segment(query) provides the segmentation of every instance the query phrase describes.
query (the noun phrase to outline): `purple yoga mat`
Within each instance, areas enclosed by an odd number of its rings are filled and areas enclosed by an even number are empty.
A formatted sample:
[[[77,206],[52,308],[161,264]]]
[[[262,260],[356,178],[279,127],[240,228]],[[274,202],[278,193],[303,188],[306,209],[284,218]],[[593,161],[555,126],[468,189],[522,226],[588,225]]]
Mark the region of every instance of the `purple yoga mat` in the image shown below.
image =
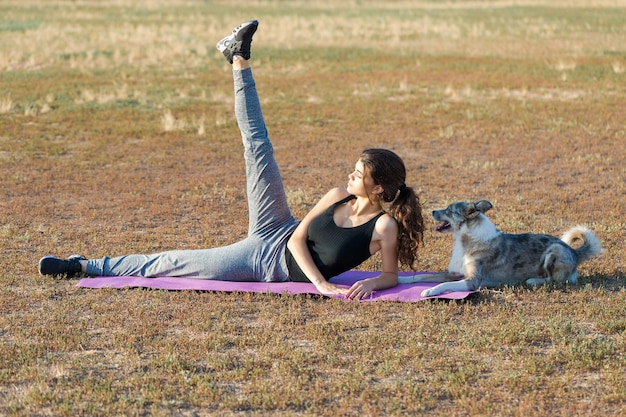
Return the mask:
[[[116,288],[137,287],[170,290],[190,290],[236,292],[250,292],[284,294],[320,294],[312,283],[296,282],[236,282],[173,277],[148,278],[123,276],[124,277],[104,277],[86,278],[79,281],[75,286],[87,288]],[[401,284],[389,289],[377,291],[365,301],[380,301],[415,302],[425,299],[419,294],[425,289],[433,287],[439,283],[419,282],[421,283]],[[330,282],[348,287],[357,281],[370,277],[377,276],[378,272],[358,271],[349,271],[331,279]],[[454,292],[446,293],[430,298],[463,299],[473,292]],[[412,276],[414,273],[401,273],[402,276]],[[337,298],[344,298],[340,295],[336,295]]]

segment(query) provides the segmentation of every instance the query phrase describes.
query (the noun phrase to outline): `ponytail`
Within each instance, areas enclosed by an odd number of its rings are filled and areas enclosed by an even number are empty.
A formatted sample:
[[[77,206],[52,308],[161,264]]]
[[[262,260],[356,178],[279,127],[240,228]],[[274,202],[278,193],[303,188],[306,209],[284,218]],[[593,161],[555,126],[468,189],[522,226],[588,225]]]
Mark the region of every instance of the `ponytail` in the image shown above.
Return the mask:
[[[403,184],[399,189],[395,198],[390,204],[390,206],[386,211],[398,223],[398,258],[401,265],[410,269],[416,270],[417,252],[419,247],[423,242],[424,224],[422,214],[422,210],[419,198],[412,188]]]

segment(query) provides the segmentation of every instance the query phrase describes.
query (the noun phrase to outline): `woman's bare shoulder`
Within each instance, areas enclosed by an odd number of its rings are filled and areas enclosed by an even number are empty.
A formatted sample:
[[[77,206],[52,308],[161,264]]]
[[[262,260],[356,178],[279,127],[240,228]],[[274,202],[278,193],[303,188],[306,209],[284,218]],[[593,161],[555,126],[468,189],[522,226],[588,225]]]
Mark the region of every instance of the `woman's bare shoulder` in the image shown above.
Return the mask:
[[[375,231],[379,233],[382,236],[389,235],[390,233],[394,235],[394,237],[397,236],[398,230],[398,225],[396,221],[392,216],[387,213],[385,213],[377,219],[375,227]]]
[[[336,187],[328,191],[315,205],[307,215],[304,220],[317,216],[333,204],[350,195],[345,188]]]
[[[322,198],[321,200],[328,201],[332,203],[336,202],[350,195],[347,190],[347,189],[340,187],[335,187],[327,192]]]

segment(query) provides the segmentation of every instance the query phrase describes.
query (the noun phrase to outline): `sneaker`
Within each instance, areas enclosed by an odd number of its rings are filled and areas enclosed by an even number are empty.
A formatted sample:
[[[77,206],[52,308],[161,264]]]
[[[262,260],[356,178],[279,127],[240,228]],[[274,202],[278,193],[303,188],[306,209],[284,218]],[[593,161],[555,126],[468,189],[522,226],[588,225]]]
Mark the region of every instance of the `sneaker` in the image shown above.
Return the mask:
[[[247,60],[250,59],[252,38],[257,29],[259,21],[253,20],[241,24],[232,30],[232,34],[219,41],[216,46],[219,51],[222,52],[231,65],[233,62],[233,56],[240,56]]]
[[[39,264],[39,272],[41,275],[60,276],[64,276],[67,278],[72,278],[81,275],[81,267],[80,260],[86,260],[86,258],[80,255],[72,255],[66,259],[62,259],[51,256],[46,256],[40,259]]]

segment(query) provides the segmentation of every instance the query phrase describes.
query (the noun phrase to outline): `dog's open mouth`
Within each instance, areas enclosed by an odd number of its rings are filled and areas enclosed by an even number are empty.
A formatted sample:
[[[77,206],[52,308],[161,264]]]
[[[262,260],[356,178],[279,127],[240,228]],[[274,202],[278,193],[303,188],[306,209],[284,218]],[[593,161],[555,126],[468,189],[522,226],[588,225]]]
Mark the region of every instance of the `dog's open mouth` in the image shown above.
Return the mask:
[[[451,227],[450,223],[445,221],[443,221],[436,226],[436,231],[440,232],[444,232]]]

